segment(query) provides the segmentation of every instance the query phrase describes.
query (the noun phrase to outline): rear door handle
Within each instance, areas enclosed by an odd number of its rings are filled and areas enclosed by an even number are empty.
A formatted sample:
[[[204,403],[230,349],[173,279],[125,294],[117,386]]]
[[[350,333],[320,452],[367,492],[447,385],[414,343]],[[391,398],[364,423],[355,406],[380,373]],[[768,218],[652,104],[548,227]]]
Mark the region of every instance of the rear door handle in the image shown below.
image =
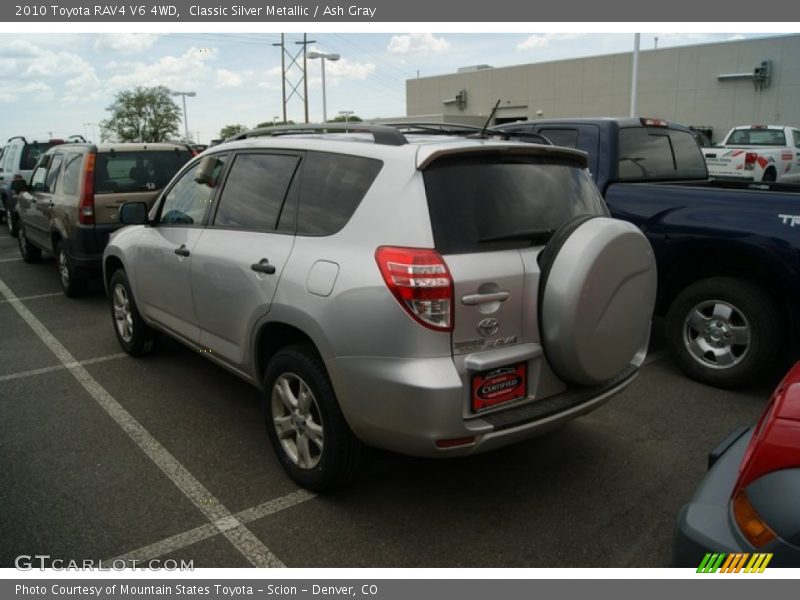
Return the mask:
[[[173,251],[176,255],[184,257],[188,257],[190,255],[190,251],[186,248],[185,244],[183,244],[178,248]]]
[[[506,291],[496,291],[498,292],[486,293],[479,293],[466,295],[461,298],[462,305],[474,305],[492,302],[501,302],[506,300],[510,297],[510,293]]]
[[[266,258],[262,258],[258,263],[251,264],[251,270],[260,273],[269,274],[273,274],[277,271],[274,265],[269,264],[269,262]]]

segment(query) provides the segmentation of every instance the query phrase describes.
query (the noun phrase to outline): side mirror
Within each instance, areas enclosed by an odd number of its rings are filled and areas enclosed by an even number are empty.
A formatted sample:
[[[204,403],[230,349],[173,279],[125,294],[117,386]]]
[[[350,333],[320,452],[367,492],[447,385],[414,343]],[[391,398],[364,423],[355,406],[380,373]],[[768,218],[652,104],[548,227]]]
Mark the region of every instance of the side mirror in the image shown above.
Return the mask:
[[[126,225],[139,225],[148,223],[148,205],[144,202],[129,202],[122,205],[119,212],[119,222]]]
[[[209,187],[214,187],[215,182],[214,177],[214,173],[219,163],[218,157],[213,156],[209,156],[202,158],[193,179],[197,183],[205,185]]]
[[[28,184],[24,179],[20,178],[21,179],[13,179],[10,186],[11,190],[16,194],[19,194],[26,191],[29,191],[30,188]]]

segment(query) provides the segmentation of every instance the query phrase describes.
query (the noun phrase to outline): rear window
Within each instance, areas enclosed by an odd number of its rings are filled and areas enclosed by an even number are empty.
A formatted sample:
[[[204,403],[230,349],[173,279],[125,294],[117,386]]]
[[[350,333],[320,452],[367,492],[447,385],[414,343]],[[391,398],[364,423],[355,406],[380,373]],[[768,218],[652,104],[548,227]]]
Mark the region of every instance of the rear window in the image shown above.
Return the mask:
[[[787,146],[786,139],[783,130],[769,129],[762,129],[740,128],[734,130],[730,135],[726,143],[729,144],[753,145],[776,146]]]
[[[40,158],[48,149],[62,142],[47,142],[43,143],[35,142],[31,142],[24,145],[20,161],[20,170],[30,170],[34,169]]]
[[[191,154],[188,150],[184,151],[163,150],[163,151],[103,152],[97,154],[95,166],[95,193],[99,194],[108,193],[125,193],[157,190],[166,186],[178,170],[191,158]]]
[[[619,180],[686,179],[707,178],[707,173],[705,162],[700,149],[691,133],[672,129],[652,127],[635,127],[619,129]]]
[[[607,211],[601,196],[586,170],[574,165],[550,162],[536,157],[490,157],[449,158],[436,162],[423,173],[435,247],[444,254],[468,253],[527,247],[543,243],[541,236],[526,236],[528,232],[555,231],[571,218],[581,215],[606,215]]]

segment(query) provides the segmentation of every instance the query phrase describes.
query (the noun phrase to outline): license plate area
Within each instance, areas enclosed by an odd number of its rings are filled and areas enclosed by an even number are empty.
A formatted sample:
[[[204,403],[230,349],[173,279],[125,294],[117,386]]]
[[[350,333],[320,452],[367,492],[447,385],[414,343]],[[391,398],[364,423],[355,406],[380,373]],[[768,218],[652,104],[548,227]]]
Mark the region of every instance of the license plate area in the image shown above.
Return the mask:
[[[527,364],[523,362],[516,364],[483,371],[472,376],[471,383],[471,404],[473,412],[478,413],[488,410],[502,404],[522,399],[527,396]]]

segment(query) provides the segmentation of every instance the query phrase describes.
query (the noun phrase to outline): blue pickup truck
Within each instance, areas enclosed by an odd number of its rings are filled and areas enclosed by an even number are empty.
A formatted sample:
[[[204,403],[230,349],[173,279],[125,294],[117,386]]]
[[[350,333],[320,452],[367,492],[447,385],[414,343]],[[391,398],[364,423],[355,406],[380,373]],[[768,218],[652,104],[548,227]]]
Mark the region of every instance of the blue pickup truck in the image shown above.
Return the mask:
[[[665,336],[670,353],[688,376],[710,385],[732,388],[748,385],[767,374],[785,359],[800,330],[800,186],[784,184],[755,184],[709,181],[703,156],[688,127],[658,119],[608,118],[600,119],[549,119],[503,125],[500,129],[538,133],[550,139],[554,144],[581,149],[589,154],[589,167],[613,216],[630,221],[643,229],[655,251],[660,278],[656,314],[666,317]]]

